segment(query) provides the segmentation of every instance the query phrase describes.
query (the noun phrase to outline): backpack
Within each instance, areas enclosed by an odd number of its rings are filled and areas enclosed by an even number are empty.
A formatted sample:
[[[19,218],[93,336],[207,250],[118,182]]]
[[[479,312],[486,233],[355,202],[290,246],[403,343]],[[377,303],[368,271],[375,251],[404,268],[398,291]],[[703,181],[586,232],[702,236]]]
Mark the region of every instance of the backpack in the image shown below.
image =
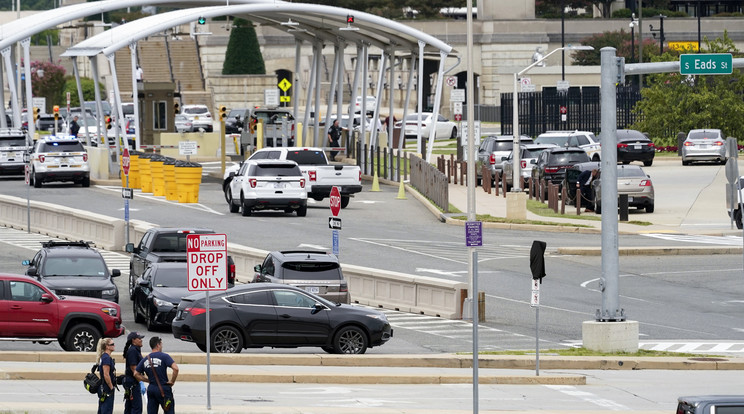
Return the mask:
[[[99,368],[99,364],[97,363],[92,366],[92,367],[90,372],[86,374],[83,381],[85,389],[89,391],[92,394],[97,394],[100,388],[102,380],[101,379],[96,372],[97,372]]]

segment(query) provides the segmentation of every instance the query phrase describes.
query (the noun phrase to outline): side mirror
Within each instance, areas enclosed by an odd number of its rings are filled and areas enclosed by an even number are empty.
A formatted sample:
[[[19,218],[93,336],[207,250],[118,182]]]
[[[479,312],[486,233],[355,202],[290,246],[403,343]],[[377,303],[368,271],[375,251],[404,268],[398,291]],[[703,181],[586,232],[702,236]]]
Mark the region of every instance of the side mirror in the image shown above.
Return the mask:
[[[121,275],[121,271],[118,269],[112,269],[111,271],[111,275],[112,277],[116,277]]]
[[[313,307],[311,314],[315,314],[319,312],[324,309],[324,306],[319,303],[316,303]]]
[[[138,285],[145,287],[149,286],[149,281],[141,278],[137,280]]]
[[[509,158],[506,156],[502,156],[501,159],[501,161],[505,161]]]
[[[235,176],[236,174],[236,172],[235,171],[231,171],[229,174],[230,179],[231,178]]]
[[[38,274],[37,269],[34,267],[29,267],[26,272],[26,275],[31,276],[37,276]]]
[[[134,244],[132,243],[127,243],[125,246],[125,251],[129,253],[133,253],[134,251]]]
[[[531,159],[530,162],[530,164],[537,164],[537,160],[535,159]]]
[[[47,293],[43,293],[41,296],[40,301],[44,303],[51,303],[53,300],[53,298],[51,294]]]
[[[254,270],[255,272],[259,272],[260,274],[261,270],[261,265],[259,264],[254,266]]]

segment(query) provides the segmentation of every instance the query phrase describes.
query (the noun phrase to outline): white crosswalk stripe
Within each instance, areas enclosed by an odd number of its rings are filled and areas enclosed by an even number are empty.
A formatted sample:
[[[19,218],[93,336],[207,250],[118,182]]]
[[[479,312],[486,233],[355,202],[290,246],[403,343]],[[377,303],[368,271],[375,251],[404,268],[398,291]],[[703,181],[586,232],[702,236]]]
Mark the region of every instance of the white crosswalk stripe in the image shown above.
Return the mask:
[[[691,340],[669,340],[661,341],[643,340],[639,342],[639,349],[654,351],[660,351],[699,354],[724,355],[729,355],[740,356],[744,355],[744,342],[740,341],[713,341]],[[582,345],[581,341],[569,341],[567,344],[574,347],[579,347]]]
[[[742,237],[738,236],[718,236],[696,235],[673,234],[657,233],[645,233],[644,236],[665,240],[672,241],[685,242],[699,244],[708,244],[732,246],[742,246]]]
[[[468,253],[466,249],[462,249],[463,245],[461,242],[447,242],[437,241],[415,240],[376,239],[358,238],[353,238],[353,240],[376,245],[383,246],[418,254],[452,261],[462,263],[468,263]],[[490,244],[478,248],[478,257],[479,261],[499,259],[523,258],[529,256],[531,246],[501,245],[496,245]]]

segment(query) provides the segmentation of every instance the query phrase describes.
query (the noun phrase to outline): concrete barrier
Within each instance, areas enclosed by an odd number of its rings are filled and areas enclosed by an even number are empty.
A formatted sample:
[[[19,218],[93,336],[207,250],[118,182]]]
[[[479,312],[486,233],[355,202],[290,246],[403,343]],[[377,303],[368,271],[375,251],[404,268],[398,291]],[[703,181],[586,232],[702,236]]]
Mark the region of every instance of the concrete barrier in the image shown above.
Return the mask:
[[[454,319],[462,319],[461,298],[467,295],[467,284],[463,283],[351,265],[341,265],[348,284],[353,302],[365,305]],[[65,239],[93,241],[99,248],[115,251],[123,251],[126,241],[126,224],[124,220],[84,211],[67,209],[58,205],[36,201],[30,201],[31,231]],[[252,281],[255,265],[262,263],[268,251],[253,248],[228,242],[228,252],[235,262],[238,281],[245,283]],[[0,225],[27,230],[27,200],[17,197],[0,195]],[[158,225],[138,220],[131,220],[128,240],[136,245],[147,230]]]

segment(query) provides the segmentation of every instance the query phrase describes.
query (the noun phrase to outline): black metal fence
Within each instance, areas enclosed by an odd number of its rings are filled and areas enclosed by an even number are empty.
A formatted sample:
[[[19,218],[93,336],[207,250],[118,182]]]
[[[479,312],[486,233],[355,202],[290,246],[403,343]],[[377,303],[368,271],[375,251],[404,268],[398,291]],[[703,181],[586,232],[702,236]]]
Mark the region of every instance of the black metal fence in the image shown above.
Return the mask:
[[[546,87],[540,92],[522,92],[518,94],[518,102],[519,128],[520,134],[534,137],[546,131],[553,130],[578,130],[589,131],[599,134],[601,127],[601,99],[599,87],[572,87],[565,91],[559,91],[554,87]],[[631,126],[636,120],[636,115],[632,113],[632,109],[641,98],[640,92],[633,86],[617,86],[617,128],[621,129]],[[501,135],[511,135],[513,131],[513,93],[502,93],[501,98]]]

